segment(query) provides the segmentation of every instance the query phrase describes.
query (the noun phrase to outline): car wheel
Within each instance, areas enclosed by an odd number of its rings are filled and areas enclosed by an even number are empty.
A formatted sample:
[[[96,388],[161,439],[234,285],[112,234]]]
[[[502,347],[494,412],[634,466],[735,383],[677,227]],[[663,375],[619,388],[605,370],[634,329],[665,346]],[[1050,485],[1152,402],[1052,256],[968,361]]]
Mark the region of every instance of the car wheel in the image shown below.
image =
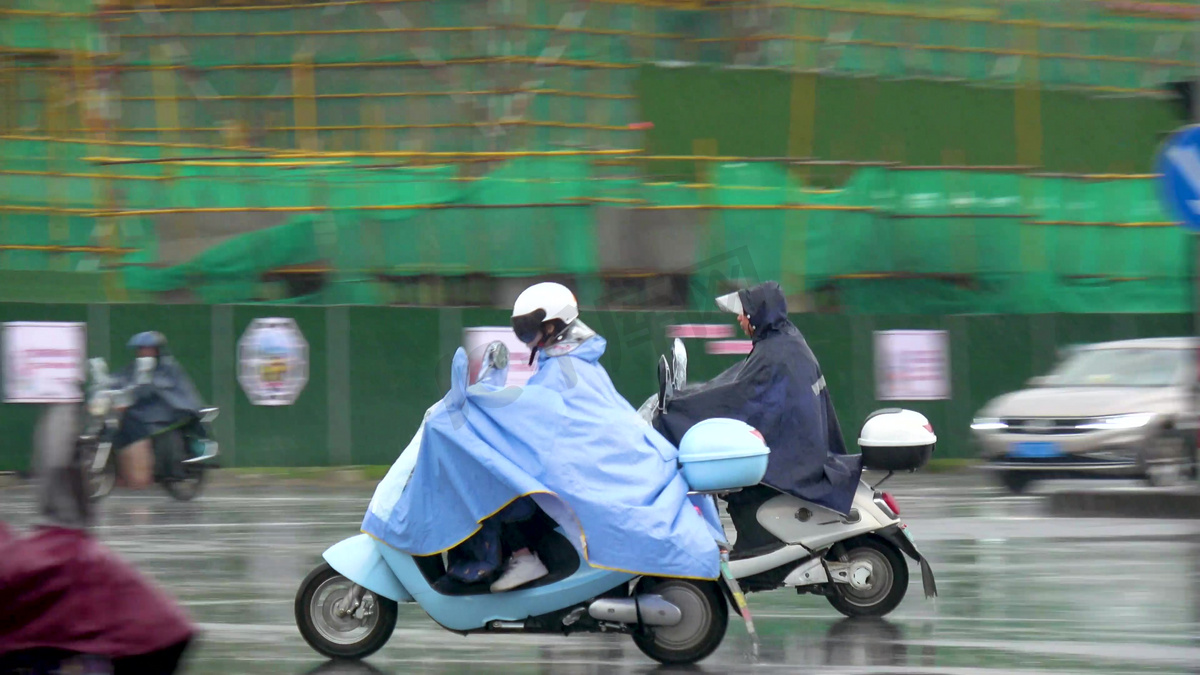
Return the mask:
[[[1025,492],[1032,481],[1032,477],[1028,473],[1019,471],[1009,470],[1003,470],[999,472],[999,478],[1001,485],[1014,494],[1021,494]]]
[[[1189,457],[1192,451],[1183,437],[1169,432],[1164,432],[1163,435],[1150,442],[1154,445],[1151,455],[1156,461],[1150,462],[1143,456],[1144,473],[1146,482],[1153,487],[1168,487],[1180,485],[1194,469],[1194,458]]]

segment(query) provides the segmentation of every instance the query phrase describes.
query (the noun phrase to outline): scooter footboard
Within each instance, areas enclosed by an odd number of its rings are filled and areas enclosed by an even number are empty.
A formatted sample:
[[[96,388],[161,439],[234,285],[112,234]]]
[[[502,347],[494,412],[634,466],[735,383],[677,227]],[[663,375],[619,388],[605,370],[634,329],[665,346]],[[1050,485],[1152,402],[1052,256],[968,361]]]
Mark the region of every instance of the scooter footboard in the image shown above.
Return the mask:
[[[365,533],[344,540],[332,546],[323,553],[324,560],[337,572],[356,584],[380,596],[399,602],[413,602],[413,597],[402,584],[385,561],[378,549],[376,541]]]

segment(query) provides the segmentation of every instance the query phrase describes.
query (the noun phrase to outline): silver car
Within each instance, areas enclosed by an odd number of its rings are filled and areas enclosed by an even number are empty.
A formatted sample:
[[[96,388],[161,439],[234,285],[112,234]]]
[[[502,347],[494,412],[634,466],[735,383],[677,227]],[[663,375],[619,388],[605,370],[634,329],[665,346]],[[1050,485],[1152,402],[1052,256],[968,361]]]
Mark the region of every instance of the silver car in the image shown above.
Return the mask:
[[[1029,388],[993,399],[976,416],[971,426],[986,465],[1010,491],[1019,492],[1038,478],[1099,476],[1144,478],[1154,485],[1169,484],[1193,473],[1196,463],[1193,385],[1196,378],[1196,340],[1189,338],[1155,338],[1103,343],[1077,347],[1047,376],[1032,379]]]

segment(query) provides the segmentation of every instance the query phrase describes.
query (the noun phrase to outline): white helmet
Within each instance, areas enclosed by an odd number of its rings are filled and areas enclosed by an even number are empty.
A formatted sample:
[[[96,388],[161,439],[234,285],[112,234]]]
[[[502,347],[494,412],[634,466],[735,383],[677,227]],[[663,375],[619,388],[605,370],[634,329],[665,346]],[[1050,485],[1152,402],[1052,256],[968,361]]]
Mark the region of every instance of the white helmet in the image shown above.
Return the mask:
[[[573,293],[566,287],[560,284],[551,282],[544,282],[533,285],[521,293],[515,301],[512,314],[512,325],[515,335],[525,344],[534,346],[561,332],[579,317],[578,302]],[[541,325],[554,321],[561,322],[549,336],[542,336]]]

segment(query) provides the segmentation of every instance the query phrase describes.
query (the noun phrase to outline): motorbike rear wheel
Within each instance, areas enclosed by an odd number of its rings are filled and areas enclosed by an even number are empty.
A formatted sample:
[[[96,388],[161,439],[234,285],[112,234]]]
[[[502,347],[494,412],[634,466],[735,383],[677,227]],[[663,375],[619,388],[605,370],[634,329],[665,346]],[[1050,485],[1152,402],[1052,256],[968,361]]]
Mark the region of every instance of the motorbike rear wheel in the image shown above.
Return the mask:
[[[632,637],[637,647],[647,656],[663,664],[691,664],[701,661],[718,648],[727,632],[729,606],[715,582],[701,582],[678,579],[656,581],[653,585],[644,582],[638,592],[649,592],[659,595],[679,608],[683,616],[681,622],[674,626],[647,627],[643,632],[635,631]]]
[[[191,455],[186,450],[187,440],[184,433],[180,431],[171,431],[154,438],[156,462],[162,458],[177,465],[171,475],[181,475],[181,478],[167,478],[162,481],[163,488],[177,501],[190,501],[199,495],[206,479],[206,468],[197,464],[186,464],[182,461]]]
[[[832,593],[826,596],[830,604],[847,617],[883,617],[895,609],[905,597],[909,580],[909,570],[902,552],[889,542],[875,536],[867,536],[849,540],[843,543],[845,554],[839,559],[831,555],[828,559],[851,563],[862,561],[871,563],[871,572],[858,588],[853,584],[836,584],[837,593]]]
[[[337,659],[363,659],[381,648],[391,636],[397,622],[398,604],[394,601],[365,590],[362,597],[363,616],[360,620],[353,615],[339,616],[346,594],[354,584],[327,564],[323,563],[312,571],[301,584],[296,597],[294,609],[297,625],[303,638],[314,650],[327,657]]]

